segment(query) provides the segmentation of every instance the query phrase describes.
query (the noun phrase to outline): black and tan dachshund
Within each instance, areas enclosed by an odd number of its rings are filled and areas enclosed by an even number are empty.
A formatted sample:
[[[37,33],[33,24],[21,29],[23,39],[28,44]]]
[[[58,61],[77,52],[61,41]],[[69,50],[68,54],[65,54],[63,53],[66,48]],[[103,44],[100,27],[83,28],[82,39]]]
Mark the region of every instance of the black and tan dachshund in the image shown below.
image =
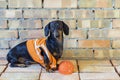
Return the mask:
[[[35,55],[31,53],[32,55],[31,57],[30,52],[28,49],[28,47],[30,47],[35,46],[36,42],[35,44],[36,39],[35,41],[34,39],[33,43],[35,43],[34,45],[26,43],[30,41],[26,41],[19,44],[10,50],[7,55],[7,59],[10,64],[11,67],[26,67],[34,62],[37,62],[32,58],[36,55],[41,55],[43,59],[43,62],[42,63],[46,64],[45,65],[44,67],[41,63],[40,65],[46,69],[46,71],[49,71],[56,70],[57,67],[52,67],[52,68],[50,67],[51,63],[49,56],[48,58],[48,53],[46,55],[46,51],[42,48],[41,46],[37,47],[41,50],[38,50],[41,52],[37,54],[37,52]],[[55,59],[56,60],[55,65],[57,65],[57,63],[56,63],[58,59],[62,56],[63,50],[63,32],[66,35],[70,34],[69,33],[69,28],[63,21],[57,20],[55,21],[50,22],[45,26],[44,30],[45,36],[48,38],[46,38],[44,43],[47,43],[45,44],[46,46],[48,51],[47,52],[50,52],[51,54]],[[32,48],[31,50],[33,50]],[[36,52],[36,49],[35,50]]]

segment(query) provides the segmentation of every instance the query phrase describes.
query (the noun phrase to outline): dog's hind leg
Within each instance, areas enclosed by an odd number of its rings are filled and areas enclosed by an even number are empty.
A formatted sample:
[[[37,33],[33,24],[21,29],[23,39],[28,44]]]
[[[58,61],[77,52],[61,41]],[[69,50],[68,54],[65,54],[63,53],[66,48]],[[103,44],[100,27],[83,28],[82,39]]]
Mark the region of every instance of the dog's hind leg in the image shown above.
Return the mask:
[[[22,57],[21,57],[18,59],[19,63],[24,64],[27,66],[28,66],[32,64],[36,64],[37,63],[31,60],[27,59],[26,59]]]
[[[22,65],[18,64],[18,61],[14,59],[11,59],[10,67],[25,67],[25,65]]]
[[[13,67],[26,67],[28,66],[18,61],[18,59],[14,58],[10,60],[12,61],[9,62],[11,62],[10,66]]]

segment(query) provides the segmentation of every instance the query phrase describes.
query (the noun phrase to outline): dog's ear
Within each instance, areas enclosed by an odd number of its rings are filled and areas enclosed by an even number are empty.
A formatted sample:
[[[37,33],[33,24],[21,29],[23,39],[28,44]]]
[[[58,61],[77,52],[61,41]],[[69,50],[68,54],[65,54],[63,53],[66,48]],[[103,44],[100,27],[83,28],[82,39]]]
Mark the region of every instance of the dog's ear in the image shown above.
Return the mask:
[[[68,25],[63,22],[63,30],[65,35],[69,35],[69,29]]]
[[[45,36],[48,36],[50,31],[50,23],[49,23],[45,26],[44,31]]]

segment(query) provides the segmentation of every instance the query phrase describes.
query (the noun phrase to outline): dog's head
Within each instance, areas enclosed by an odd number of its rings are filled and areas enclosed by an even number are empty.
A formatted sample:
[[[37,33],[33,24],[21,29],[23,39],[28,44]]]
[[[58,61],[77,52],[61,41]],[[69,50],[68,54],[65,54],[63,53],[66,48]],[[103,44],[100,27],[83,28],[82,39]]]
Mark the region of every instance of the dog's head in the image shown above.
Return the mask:
[[[57,20],[55,21],[53,21],[49,23],[45,26],[44,33],[45,31],[45,36],[47,36],[55,40],[57,43],[54,43],[57,45],[55,45],[55,50],[53,52],[54,57],[57,59],[61,57],[63,49],[63,33],[66,35],[70,34],[69,33],[69,28],[63,21]],[[58,48],[56,48],[57,47],[58,45]]]
[[[57,20],[55,21],[53,21],[49,23],[46,25],[44,31],[45,29],[44,33],[45,31],[45,36],[48,36],[49,35],[57,39],[58,40],[62,38],[63,34],[63,31],[65,35],[68,35],[69,33],[69,28],[63,21]]]

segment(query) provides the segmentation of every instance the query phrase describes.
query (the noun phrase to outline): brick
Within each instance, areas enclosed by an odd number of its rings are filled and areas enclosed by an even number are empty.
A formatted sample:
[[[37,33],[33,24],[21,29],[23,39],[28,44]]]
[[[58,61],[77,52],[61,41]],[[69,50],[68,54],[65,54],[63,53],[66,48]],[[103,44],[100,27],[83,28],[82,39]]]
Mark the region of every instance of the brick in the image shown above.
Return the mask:
[[[109,52],[110,56],[110,58],[116,59],[119,59],[120,57],[120,50],[118,49],[114,50],[110,50]]]
[[[110,28],[111,26],[111,21],[109,20],[92,20],[91,23],[91,27],[94,28]]]
[[[35,29],[33,28],[42,28],[41,20],[10,20],[8,26],[10,28],[17,28],[22,29],[27,28],[27,29],[31,28]]]
[[[52,80],[57,80],[55,79],[60,80],[79,80],[79,78],[78,73],[74,73],[70,75],[63,75],[59,73],[41,73],[40,80],[47,80],[51,79]]]
[[[120,74],[120,66],[117,66],[116,68],[119,74]]]
[[[60,18],[64,18],[62,19],[67,18],[75,18],[75,11],[73,10],[59,10],[58,17]]]
[[[120,34],[119,36],[120,33],[120,30],[118,29],[107,29],[109,30],[105,29],[100,29],[102,30],[91,30],[88,32],[89,38],[120,38]]]
[[[8,41],[4,40],[0,40],[0,48],[9,48]]]
[[[9,62],[5,59],[0,59],[0,66],[6,66],[8,63]]]
[[[39,78],[39,73],[3,73],[1,77],[1,80],[14,80],[12,79],[18,80],[22,80],[20,79],[25,80],[38,80]],[[19,75],[19,76],[18,77],[18,75]]]
[[[91,10],[83,10],[79,9],[75,10],[74,9],[72,10],[59,10],[59,11],[58,15],[60,19],[69,18],[67,19],[71,18],[69,19],[74,18],[78,18],[76,19],[83,18],[84,19],[89,18],[93,18],[95,16],[93,15]]]
[[[1,33],[0,38],[2,38],[13,39],[18,38],[18,35],[16,30],[1,30],[0,33]]]
[[[87,66],[108,66],[108,67],[112,66],[109,60],[94,60],[90,59],[92,60],[79,60],[78,63],[80,67],[82,65]]]
[[[93,51],[89,49],[64,49],[62,56],[64,58],[69,58],[78,59],[82,59],[83,58],[84,59],[93,58]]]
[[[102,66],[89,66],[83,65],[79,67],[80,71],[80,72],[84,72],[85,74],[85,72],[90,73],[108,73],[115,72],[114,67],[110,67]]]
[[[43,9],[41,10],[35,9],[37,10],[24,10],[24,18],[57,18],[57,11],[55,10],[47,10]]]
[[[79,7],[82,8],[112,8],[112,0],[95,0],[89,1],[91,0],[80,0],[79,3]]]
[[[110,40],[79,40],[78,43],[78,47],[81,48],[109,48],[110,46]]]
[[[113,40],[112,45],[113,48],[120,48],[120,40]]]
[[[6,60],[6,56],[9,50],[0,50],[0,58],[5,58]]]
[[[0,10],[0,18],[22,18],[22,10]]]
[[[97,30],[89,30],[88,35],[89,38],[106,38],[108,34],[108,30],[97,29],[99,30],[95,29]]]
[[[78,24],[77,22],[78,25],[76,25],[80,28],[91,28],[91,21],[89,20],[78,20]]]
[[[120,3],[119,5],[120,1],[119,0],[115,0],[115,8],[120,8]]]
[[[44,27],[50,22],[54,20],[50,20],[46,19],[48,20],[43,20],[43,27]]]
[[[120,64],[120,60],[112,60],[112,64],[115,66],[119,66]]]
[[[24,39],[25,37],[25,39],[28,38],[39,38],[43,37],[43,33],[42,30],[21,30],[19,31],[20,35],[20,38]]]
[[[109,29],[108,38],[120,38],[120,34],[119,36],[120,32],[120,30],[118,29],[111,29],[110,31]]]
[[[115,59],[119,59],[120,57],[119,53],[120,55],[120,49],[106,49],[104,50],[95,50],[95,54],[101,55],[100,54],[106,55],[108,58]],[[99,56],[98,55],[98,57],[99,57]]]
[[[54,0],[51,0],[47,1],[49,0],[44,0],[44,8],[77,8],[77,0],[56,0],[58,1]],[[57,4],[56,5],[56,3],[57,3]]]
[[[109,20],[78,20],[78,25],[76,25],[80,28],[109,28],[111,25],[111,21]]]
[[[64,40],[64,48],[76,48],[77,46],[77,40],[75,39],[70,39],[68,40]]]
[[[7,4],[6,0],[1,0],[0,3],[0,8],[6,8]]]
[[[120,18],[120,17],[119,14],[120,16],[120,11],[118,10],[95,10],[95,18]]]
[[[76,27],[76,20],[64,20],[62,21],[68,25],[70,29],[75,29]]]
[[[119,29],[120,27],[120,20],[118,19],[113,19],[113,22],[112,27],[116,29]]]
[[[94,16],[94,15],[91,10],[84,10],[79,9],[75,10],[75,18],[79,19],[79,18],[83,19],[87,19],[95,17]]]
[[[25,68],[20,68],[18,67],[16,68],[17,67],[11,68],[10,65],[8,67],[5,72],[6,73],[40,73],[41,71],[41,66],[38,64],[33,64]]]
[[[109,59],[110,58],[109,51],[110,50],[96,50],[95,48],[94,53],[94,58],[97,59]]]
[[[80,73],[80,78],[83,80],[119,80],[119,75],[118,77],[117,73]]]
[[[10,43],[9,44],[10,48],[12,48],[16,46],[16,45],[25,41],[27,40],[12,40],[8,42]]]
[[[90,72],[94,73],[99,72],[105,72],[106,73],[111,72],[115,72],[114,67],[112,67],[109,61],[97,61],[93,60],[85,61],[86,60],[82,61],[79,60],[78,63],[80,71],[81,72]]]
[[[112,60],[112,63],[115,67],[118,73],[120,74],[120,60]]]
[[[42,0],[23,0],[25,1],[21,0],[8,0],[9,9],[10,8],[42,8]]]
[[[2,73],[6,67],[7,66],[0,66],[0,73]]]
[[[87,35],[87,34],[86,30],[70,30],[69,35],[65,37],[74,38],[78,38],[85,39]]]
[[[7,21],[5,20],[0,20],[0,29],[2,29],[3,27],[3,29],[7,28]]]

